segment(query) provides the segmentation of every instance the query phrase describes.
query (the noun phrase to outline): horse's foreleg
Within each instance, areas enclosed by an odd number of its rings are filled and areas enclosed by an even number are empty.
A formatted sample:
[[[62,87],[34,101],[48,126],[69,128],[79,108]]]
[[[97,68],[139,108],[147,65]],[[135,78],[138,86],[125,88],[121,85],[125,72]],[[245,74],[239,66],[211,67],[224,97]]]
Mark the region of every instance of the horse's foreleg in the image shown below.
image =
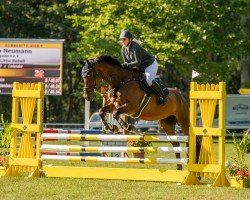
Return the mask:
[[[127,130],[131,130],[133,129],[131,125],[126,122],[122,119],[120,117],[121,113],[122,114],[128,113],[130,109],[129,104],[124,104],[117,109],[116,110],[113,114],[113,116],[117,121],[121,127],[123,129]]]
[[[113,104],[111,103],[103,107],[99,110],[99,114],[102,120],[102,122],[104,126],[105,130],[111,130],[113,129],[112,125],[111,125],[107,122],[105,118],[107,112],[108,113],[112,113],[115,108]]]
[[[113,115],[114,119],[116,119],[116,120],[121,127],[123,129],[128,130],[129,128],[129,124],[126,122],[121,118],[120,119],[120,115],[123,113],[120,113],[118,110],[114,112]]]

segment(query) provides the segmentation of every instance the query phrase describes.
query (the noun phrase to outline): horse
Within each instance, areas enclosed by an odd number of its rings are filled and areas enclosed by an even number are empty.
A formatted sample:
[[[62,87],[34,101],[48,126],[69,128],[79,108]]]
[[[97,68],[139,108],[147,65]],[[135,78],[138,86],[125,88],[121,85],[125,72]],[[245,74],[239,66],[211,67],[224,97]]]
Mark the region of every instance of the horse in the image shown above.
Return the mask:
[[[82,76],[84,87],[84,98],[90,102],[94,96],[94,91],[100,87],[100,82],[105,81],[109,86],[109,103],[103,106],[99,111],[105,129],[112,129],[105,119],[106,113],[113,113],[113,117],[125,128],[129,128],[126,123],[119,117],[121,114],[130,115],[137,113],[143,98],[145,97],[146,92],[140,88],[140,83],[142,80],[141,71],[132,68],[124,68],[118,60],[108,55],[102,55],[95,58],[81,61],[79,61],[82,65]],[[177,122],[180,127],[184,135],[189,135],[189,106],[187,102],[177,89],[172,88],[168,88],[169,93],[167,97],[167,103],[163,106],[158,103],[158,99],[156,94],[152,93],[147,105],[145,105],[144,109],[140,111],[139,119],[148,120],[158,120],[162,129],[164,130],[167,135],[175,135],[175,126]],[[198,159],[200,150],[200,142],[197,142],[196,151],[196,159]],[[170,142],[175,147],[179,147],[179,142]],[[177,167],[178,171],[182,169],[182,165],[178,163]],[[180,158],[180,153],[176,153],[176,158]]]

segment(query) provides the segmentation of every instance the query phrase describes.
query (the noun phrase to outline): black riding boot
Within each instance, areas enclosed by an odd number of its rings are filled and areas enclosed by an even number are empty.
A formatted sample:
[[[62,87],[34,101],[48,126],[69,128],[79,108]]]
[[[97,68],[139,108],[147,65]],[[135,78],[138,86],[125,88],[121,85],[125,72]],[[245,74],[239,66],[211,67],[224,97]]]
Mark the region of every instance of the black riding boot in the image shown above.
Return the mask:
[[[154,80],[153,79],[151,87],[156,93],[158,97],[158,103],[163,106],[165,105],[167,101],[166,96],[163,91],[160,85]]]

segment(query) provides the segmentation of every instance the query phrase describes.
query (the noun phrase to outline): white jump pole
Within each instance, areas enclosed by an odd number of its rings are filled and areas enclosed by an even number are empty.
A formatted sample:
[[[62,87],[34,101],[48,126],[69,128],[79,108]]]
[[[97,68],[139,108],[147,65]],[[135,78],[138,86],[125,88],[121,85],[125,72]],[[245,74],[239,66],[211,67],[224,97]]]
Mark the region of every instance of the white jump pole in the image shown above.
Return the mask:
[[[85,100],[85,113],[84,128],[85,130],[89,130],[89,125],[90,121],[89,123],[90,111],[90,101]],[[82,143],[86,146],[90,145],[89,144],[89,141],[85,141]]]
[[[90,110],[90,101],[85,100],[85,113],[84,128],[85,130],[89,130],[89,124]]]

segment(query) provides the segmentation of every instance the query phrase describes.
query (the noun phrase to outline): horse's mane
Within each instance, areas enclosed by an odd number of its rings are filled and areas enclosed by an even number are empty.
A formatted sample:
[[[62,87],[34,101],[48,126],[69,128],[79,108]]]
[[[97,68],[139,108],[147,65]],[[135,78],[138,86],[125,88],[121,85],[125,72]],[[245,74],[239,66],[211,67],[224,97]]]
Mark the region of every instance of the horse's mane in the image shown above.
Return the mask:
[[[110,64],[116,65],[120,67],[121,67],[121,63],[115,58],[111,56],[105,54],[103,55],[102,55],[96,58],[95,61],[98,62],[106,62]]]
[[[102,55],[101,55],[95,58],[94,60],[95,64],[97,62],[106,62],[108,63],[116,66],[126,70],[131,71],[138,73],[141,73],[138,69],[134,68],[123,68],[121,64],[118,59],[115,58],[109,55],[105,54],[104,54]]]

